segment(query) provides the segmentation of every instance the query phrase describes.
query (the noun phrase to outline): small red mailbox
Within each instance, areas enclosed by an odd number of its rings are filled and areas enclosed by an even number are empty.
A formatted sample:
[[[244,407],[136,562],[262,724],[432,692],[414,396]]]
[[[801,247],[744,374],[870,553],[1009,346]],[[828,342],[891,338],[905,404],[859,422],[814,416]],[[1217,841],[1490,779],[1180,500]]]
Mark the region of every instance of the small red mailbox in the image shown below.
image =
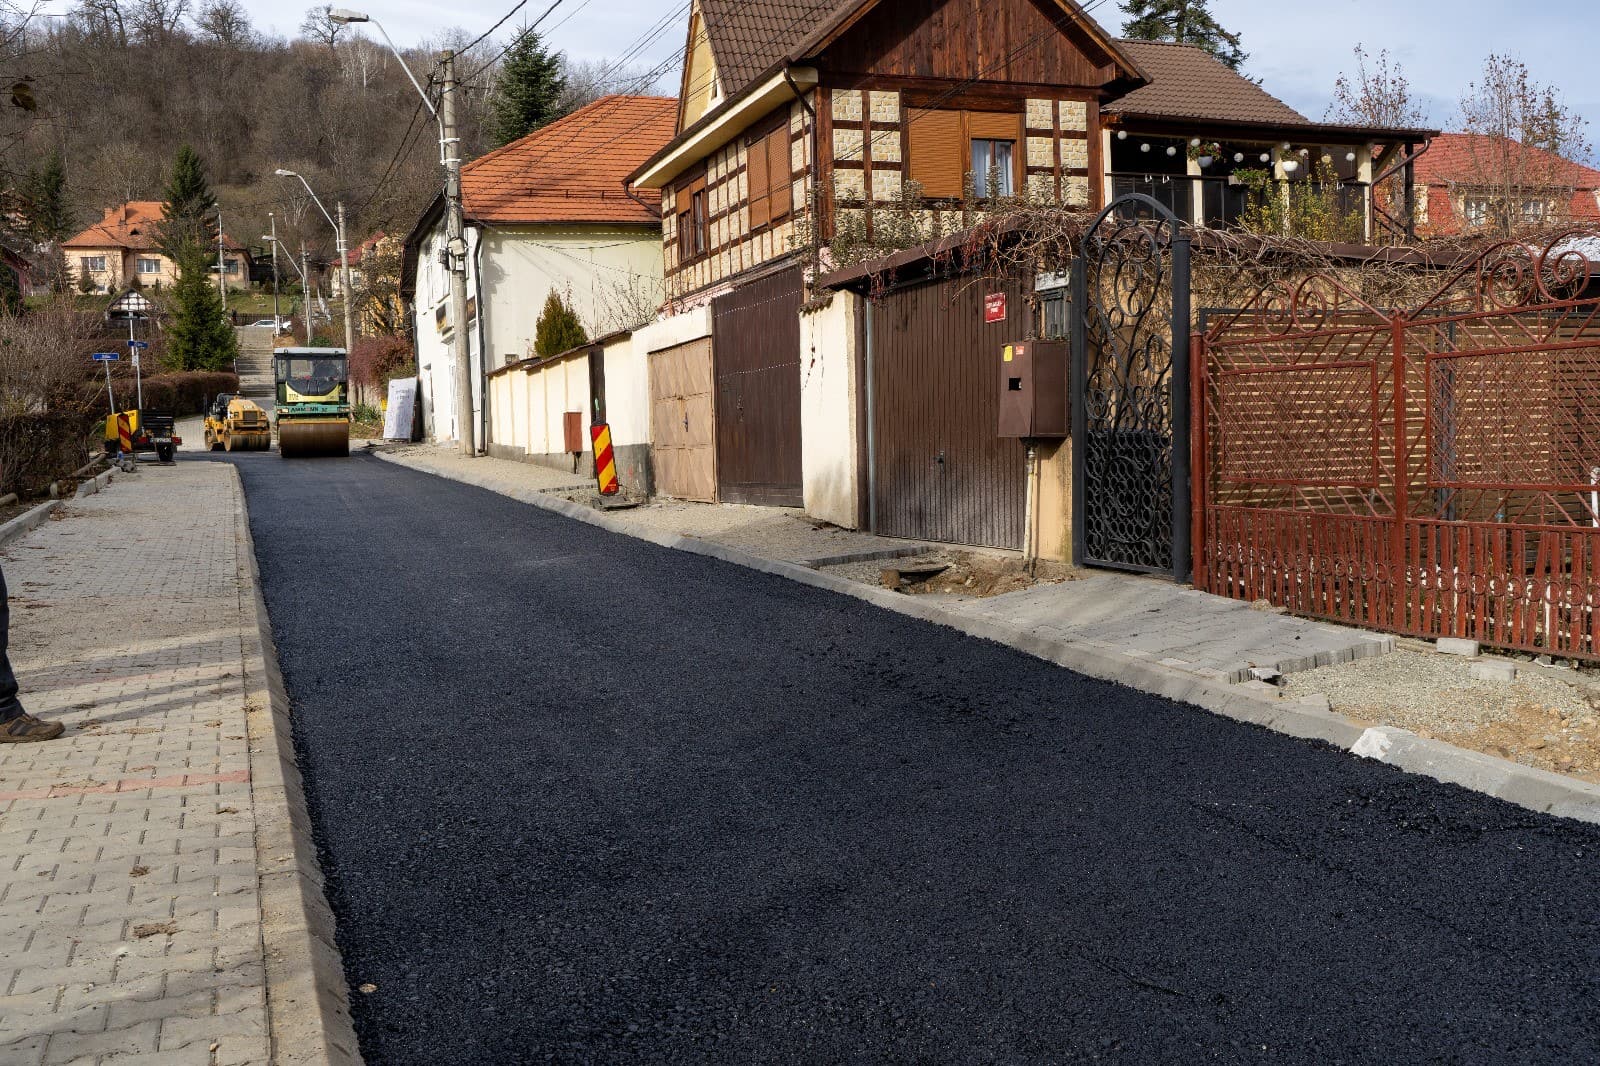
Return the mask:
[[[1064,341],[1033,340],[1006,344],[1000,353],[998,436],[1020,438],[1063,438],[1070,434],[1070,425],[1067,381],[1069,344]]]

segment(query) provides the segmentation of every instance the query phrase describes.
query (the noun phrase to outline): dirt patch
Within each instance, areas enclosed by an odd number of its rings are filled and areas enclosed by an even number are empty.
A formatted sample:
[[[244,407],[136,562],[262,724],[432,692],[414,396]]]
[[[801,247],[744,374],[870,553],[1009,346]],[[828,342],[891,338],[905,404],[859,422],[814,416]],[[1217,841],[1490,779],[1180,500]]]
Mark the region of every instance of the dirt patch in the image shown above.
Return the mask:
[[[159,935],[175,935],[177,931],[177,924],[174,920],[157,923],[142,923],[134,925],[132,929],[132,935],[137,939],[143,939]]]
[[[1081,575],[1068,564],[1039,560],[1030,565],[1017,555],[955,549],[948,549],[900,559],[861,562],[825,567],[824,571],[864,583],[876,584],[912,595],[941,594],[978,598],[986,598],[1019,591],[1039,585],[1054,584],[1077,579]]]
[[[382,421],[366,421],[352,420],[350,427],[350,435],[352,439],[369,440],[382,439],[384,427]]]

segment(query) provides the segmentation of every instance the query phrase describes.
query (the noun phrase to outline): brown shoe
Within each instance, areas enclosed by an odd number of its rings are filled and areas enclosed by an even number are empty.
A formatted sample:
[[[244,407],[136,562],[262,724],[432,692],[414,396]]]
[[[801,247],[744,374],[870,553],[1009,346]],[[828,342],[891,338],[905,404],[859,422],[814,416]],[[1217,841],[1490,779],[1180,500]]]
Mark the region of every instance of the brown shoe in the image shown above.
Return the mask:
[[[62,723],[42,720],[29,714],[25,713],[0,725],[0,743],[26,743],[52,740],[61,736],[65,728]]]

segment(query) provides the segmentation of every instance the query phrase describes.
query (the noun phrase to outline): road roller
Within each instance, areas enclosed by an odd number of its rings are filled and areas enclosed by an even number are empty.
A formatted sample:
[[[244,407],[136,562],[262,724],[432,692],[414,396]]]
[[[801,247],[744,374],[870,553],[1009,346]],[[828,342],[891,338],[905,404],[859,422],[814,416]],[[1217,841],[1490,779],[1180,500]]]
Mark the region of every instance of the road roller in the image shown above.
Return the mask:
[[[347,351],[340,348],[311,348],[277,348],[274,353],[277,429],[280,455],[284,457],[345,456],[349,453],[351,408],[349,399]]]
[[[268,450],[271,445],[271,426],[267,413],[253,401],[243,397],[222,393],[217,395],[207,412],[204,423],[205,444],[210,450],[239,451]]]

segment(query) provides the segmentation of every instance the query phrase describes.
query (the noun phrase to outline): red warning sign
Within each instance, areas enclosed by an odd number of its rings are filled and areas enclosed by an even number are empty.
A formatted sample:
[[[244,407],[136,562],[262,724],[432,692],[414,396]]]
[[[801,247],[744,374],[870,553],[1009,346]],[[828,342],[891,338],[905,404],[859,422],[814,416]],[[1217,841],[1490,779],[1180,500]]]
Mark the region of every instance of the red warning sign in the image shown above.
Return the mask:
[[[986,324],[990,324],[1004,322],[1007,317],[1007,300],[1004,292],[986,294],[984,301],[984,320]]]

